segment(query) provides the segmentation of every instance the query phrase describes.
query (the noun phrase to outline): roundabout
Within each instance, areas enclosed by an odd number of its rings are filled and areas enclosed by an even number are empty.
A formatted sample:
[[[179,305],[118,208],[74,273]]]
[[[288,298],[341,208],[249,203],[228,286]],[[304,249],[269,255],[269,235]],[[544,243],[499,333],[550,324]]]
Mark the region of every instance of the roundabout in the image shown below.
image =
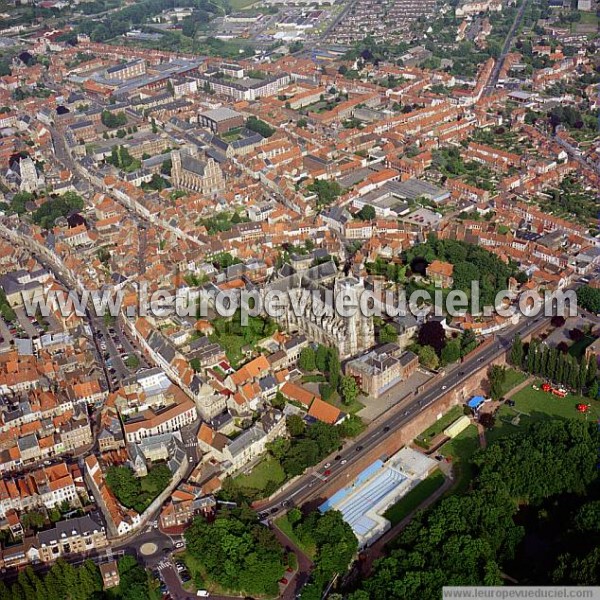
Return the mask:
[[[140,553],[144,556],[151,556],[155,554],[158,550],[158,547],[156,543],[152,542],[144,542],[139,548]]]

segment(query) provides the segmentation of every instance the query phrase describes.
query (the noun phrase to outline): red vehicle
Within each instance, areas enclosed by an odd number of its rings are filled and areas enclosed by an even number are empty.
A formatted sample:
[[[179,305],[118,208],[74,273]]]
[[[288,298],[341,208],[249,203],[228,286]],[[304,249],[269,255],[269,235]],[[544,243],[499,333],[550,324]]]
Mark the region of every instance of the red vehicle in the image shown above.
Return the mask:
[[[328,469],[324,471],[324,475],[327,476],[331,475],[331,471],[332,470]]]
[[[589,410],[591,405],[582,403],[577,405],[577,410],[582,413],[587,413]]]
[[[542,391],[548,392],[551,391],[552,388],[550,384],[546,383],[543,383],[541,387]]]

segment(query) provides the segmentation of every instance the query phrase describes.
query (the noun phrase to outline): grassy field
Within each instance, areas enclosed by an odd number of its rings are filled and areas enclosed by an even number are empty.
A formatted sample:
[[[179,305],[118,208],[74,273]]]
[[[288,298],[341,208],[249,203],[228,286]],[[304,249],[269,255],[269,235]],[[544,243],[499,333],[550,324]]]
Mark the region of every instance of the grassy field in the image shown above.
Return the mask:
[[[249,474],[242,474],[235,477],[234,482],[236,486],[241,489],[248,488],[260,490],[264,490],[268,483],[272,481],[279,485],[285,481],[285,474],[281,465],[278,460],[273,457],[269,456],[256,465]]]
[[[441,487],[445,479],[443,474],[437,470],[411,490],[402,498],[385,512],[383,516],[390,521],[393,527],[399,523],[412,512],[438,489]]]
[[[503,404],[496,415],[496,425],[485,434],[489,442],[497,438],[514,432],[523,427],[535,422],[547,419],[573,419],[584,420],[597,419],[600,414],[600,401],[588,399],[571,393],[564,398],[560,398],[549,393],[539,390],[535,390],[531,387],[526,387],[515,394],[512,398],[515,402],[515,406],[511,408]],[[580,403],[592,405],[590,411],[587,415],[577,411],[576,406]],[[538,380],[537,385],[542,383]]]
[[[341,400],[339,395],[336,391],[327,402],[335,406],[345,413],[354,414],[363,409],[365,405],[363,404],[357,399],[348,405],[344,404]]]
[[[312,559],[315,555],[316,547],[303,544],[294,532],[291,524],[288,519],[287,514],[275,520],[274,521],[275,526],[281,531],[306,555]]]
[[[417,438],[420,446],[428,447],[430,441],[439,434],[451,424],[464,414],[461,406],[455,406],[425,431],[420,434]]]
[[[454,488],[454,492],[459,493],[466,491],[472,478],[472,467],[470,460],[477,449],[479,449],[479,441],[477,427],[471,424],[465,430],[442,446],[438,451],[443,455],[447,457],[451,457],[455,468],[456,478],[456,483]]]
[[[524,372],[509,368],[506,372],[506,379],[502,388],[502,395],[505,395],[517,386],[527,379],[528,375]]]

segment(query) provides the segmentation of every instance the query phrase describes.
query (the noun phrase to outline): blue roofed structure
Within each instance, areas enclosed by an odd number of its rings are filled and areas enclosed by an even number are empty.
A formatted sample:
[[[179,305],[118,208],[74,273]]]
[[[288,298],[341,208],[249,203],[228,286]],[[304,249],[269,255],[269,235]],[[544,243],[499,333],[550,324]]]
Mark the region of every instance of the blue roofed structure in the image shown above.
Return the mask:
[[[470,400],[468,401],[467,406],[473,410],[478,410],[485,401],[485,398],[482,396],[475,396]]]

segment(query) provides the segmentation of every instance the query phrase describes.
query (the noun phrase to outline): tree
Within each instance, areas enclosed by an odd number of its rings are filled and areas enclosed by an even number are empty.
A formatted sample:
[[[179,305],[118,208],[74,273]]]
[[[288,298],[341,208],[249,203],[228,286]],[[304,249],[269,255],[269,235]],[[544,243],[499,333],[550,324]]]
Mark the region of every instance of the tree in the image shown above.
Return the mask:
[[[592,354],[589,359],[587,369],[587,384],[589,385],[593,384],[596,380],[598,368],[598,357],[594,354]]]
[[[439,359],[433,347],[429,346],[422,346],[419,350],[418,355],[420,364],[426,368],[433,370],[437,369],[439,365]]]
[[[335,391],[333,387],[328,383],[321,383],[319,386],[319,392],[322,398],[322,399],[326,401],[330,399],[334,392]]]
[[[360,418],[356,415],[349,415],[344,421],[337,426],[341,437],[346,438],[353,438],[360,434],[365,429],[365,425]]]
[[[477,344],[477,340],[475,334],[472,329],[466,329],[461,335],[460,341],[461,351],[461,358],[476,348]]]
[[[495,424],[495,416],[491,413],[487,412],[483,412],[479,417],[479,422],[484,428],[489,429],[493,428]]]
[[[461,352],[460,339],[449,341],[446,345],[442,350],[441,355],[441,360],[442,364],[450,364],[455,362],[459,360],[461,356]]]
[[[488,372],[488,377],[490,385],[490,395],[493,400],[498,400],[502,397],[506,380],[507,372],[505,367],[498,365],[493,365]]]
[[[380,343],[396,343],[398,339],[398,333],[395,327],[391,324],[387,324],[379,329],[378,336]]]
[[[262,137],[267,138],[271,137],[275,132],[277,130],[264,121],[252,115],[253,116],[248,117],[245,124],[247,128],[254,132],[259,133]]]
[[[326,372],[328,363],[329,351],[327,347],[320,344],[317,349],[315,356],[315,360],[316,368],[322,373]]]
[[[588,285],[585,285],[578,288],[576,292],[578,304],[583,308],[595,314],[600,314],[600,288],[593,288]]]
[[[277,595],[279,587],[278,582],[285,570],[283,550],[272,531],[257,523],[248,523],[241,520],[239,512],[225,517],[219,516],[213,523],[207,523],[201,516],[195,519],[185,533],[187,551],[200,563],[206,576],[226,589],[256,595]]]
[[[422,346],[431,346],[439,356],[446,343],[445,331],[440,321],[436,320],[431,320],[423,324],[420,329],[418,335],[418,343]]]
[[[289,415],[286,421],[287,429],[289,433],[292,437],[297,437],[303,434],[306,428],[304,420],[298,415]]]
[[[337,390],[340,383],[341,371],[341,366],[340,362],[339,355],[336,348],[331,348],[329,352],[327,364],[327,369],[330,383],[333,389]]]
[[[302,370],[307,371],[314,371],[316,368],[316,361],[315,352],[312,347],[308,346],[301,351],[299,359],[299,366]]]
[[[511,363],[519,368],[523,366],[524,356],[524,350],[522,341],[519,335],[517,334],[514,339],[512,345],[509,359]]]
[[[357,398],[359,393],[359,389],[355,379],[351,376],[343,376],[340,381],[340,392],[342,400],[345,405],[351,405]]]
[[[330,181],[318,179],[308,186],[308,190],[316,194],[317,198],[317,207],[323,207],[331,204],[342,194],[342,187],[335,181]]]
[[[344,574],[347,570],[358,549],[358,542],[350,526],[344,521],[340,512],[330,510],[322,515],[317,511],[309,512],[294,528],[294,533],[306,544],[316,547],[311,584],[303,589],[302,594],[303,599],[308,588],[308,598],[321,598],[325,586],[336,573]]]
[[[110,129],[115,129],[115,128],[124,126],[127,122],[127,118],[124,112],[113,113],[107,110],[103,110],[101,114],[101,121],[104,126]]]
[[[376,219],[376,212],[374,207],[367,204],[361,208],[361,209],[357,214],[358,218],[365,221],[370,221]]]

